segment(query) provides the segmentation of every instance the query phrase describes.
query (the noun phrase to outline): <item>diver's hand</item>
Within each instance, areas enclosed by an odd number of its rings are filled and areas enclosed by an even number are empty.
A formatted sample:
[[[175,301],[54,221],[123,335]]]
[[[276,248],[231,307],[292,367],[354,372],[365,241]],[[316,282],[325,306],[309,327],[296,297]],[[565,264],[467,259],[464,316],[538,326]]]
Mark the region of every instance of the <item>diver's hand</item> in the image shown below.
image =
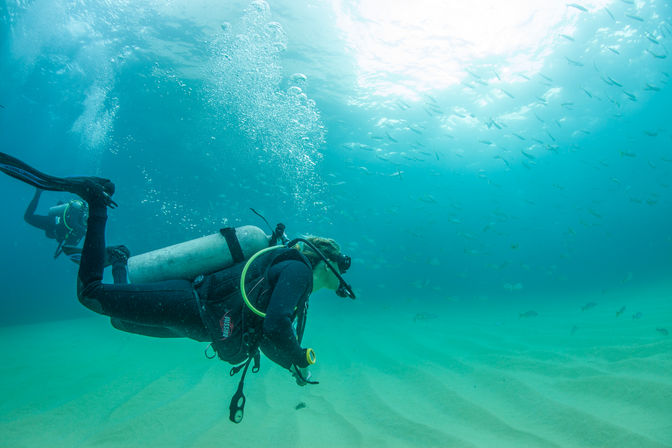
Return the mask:
[[[310,380],[312,375],[307,367],[304,368],[293,365],[289,369],[296,381],[297,385],[301,386],[305,386],[307,384],[318,384],[318,382]]]

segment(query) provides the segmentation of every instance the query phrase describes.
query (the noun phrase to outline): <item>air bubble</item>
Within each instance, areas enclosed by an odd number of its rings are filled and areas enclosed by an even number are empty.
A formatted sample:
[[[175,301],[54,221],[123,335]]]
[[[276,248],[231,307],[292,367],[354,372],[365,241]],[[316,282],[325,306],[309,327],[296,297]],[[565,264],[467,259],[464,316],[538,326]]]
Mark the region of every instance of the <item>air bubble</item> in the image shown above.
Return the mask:
[[[287,89],[287,93],[294,96],[297,96],[303,93],[301,88],[297,86],[292,86]]]
[[[300,73],[296,73],[292,75],[291,75],[289,79],[289,83],[290,85],[299,87],[303,89],[305,86],[307,82],[307,78],[304,74]]]

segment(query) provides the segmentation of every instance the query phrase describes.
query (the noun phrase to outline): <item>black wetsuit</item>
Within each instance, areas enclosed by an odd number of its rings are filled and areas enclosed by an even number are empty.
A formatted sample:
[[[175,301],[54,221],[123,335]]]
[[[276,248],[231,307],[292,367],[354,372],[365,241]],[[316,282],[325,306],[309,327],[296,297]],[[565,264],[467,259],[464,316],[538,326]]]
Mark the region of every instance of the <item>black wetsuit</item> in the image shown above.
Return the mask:
[[[102,284],[105,253],[105,228],[108,212],[104,205],[90,203],[87,232],[82,253],[78,279],[78,296],[81,303],[93,311],[109,316],[114,327],[121,330],[156,337],[186,337],[199,341],[211,342],[221,358],[232,363],[243,362],[250,354],[242,345],[244,341],[248,350],[258,347],[271,359],[287,369],[294,365],[305,368],[308,364],[305,352],[300,346],[292,326],[293,322],[301,312],[305,312],[308,297],[312,289],[312,270],[305,258],[294,256],[299,253],[292,249],[284,249],[280,255],[265,257],[265,265],[252,269],[257,274],[248,275],[252,281],[257,281],[263,286],[253,294],[251,284],[247,294],[262,299],[256,303],[266,312],[265,320],[256,316],[243,304],[238,287],[240,276],[230,272],[240,271],[239,264],[233,271],[225,270],[206,276],[195,284],[186,280],[174,280],[143,284]],[[228,329],[234,330],[229,338]],[[227,334],[219,334],[223,329]]]

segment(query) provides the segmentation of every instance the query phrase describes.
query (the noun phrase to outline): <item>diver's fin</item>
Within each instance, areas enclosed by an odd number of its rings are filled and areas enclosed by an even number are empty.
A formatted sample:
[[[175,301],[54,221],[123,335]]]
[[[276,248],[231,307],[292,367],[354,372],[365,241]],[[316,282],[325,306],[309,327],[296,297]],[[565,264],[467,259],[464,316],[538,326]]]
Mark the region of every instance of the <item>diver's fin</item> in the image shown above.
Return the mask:
[[[107,179],[95,177],[73,177],[61,178],[48,175],[36,169],[16,158],[7,154],[0,152],[0,170],[6,174],[42,190],[55,191],[64,191],[76,194],[88,201],[93,197],[101,199],[106,206],[115,207],[118,205],[110,198],[114,192],[114,184]]]
[[[67,245],[63,245],[62,248],[62,252],[67,256],[69,256],[77,254],[81,254],[82,250],[81,248],[74,246]]]
[[[0,152],[0,170],[8,175],[40,189],[52,191],[66,191],[63,179],[48,175],[7,154]]]

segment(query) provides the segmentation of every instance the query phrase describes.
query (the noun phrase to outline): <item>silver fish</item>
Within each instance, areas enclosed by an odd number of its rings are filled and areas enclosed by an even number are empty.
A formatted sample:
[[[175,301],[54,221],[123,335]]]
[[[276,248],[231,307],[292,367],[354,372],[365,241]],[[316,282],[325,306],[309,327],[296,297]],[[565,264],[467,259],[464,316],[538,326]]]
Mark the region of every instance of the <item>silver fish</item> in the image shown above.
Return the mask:
[[[579,10],[583,12],[588,12],[588,9],[587,9],[581,5],[580,5],[576,3],[571,3],[566,5],[569,7],[571,7]]]
[[[593,302],[589,302],[581,307],[582,312],[595,307],[596,305],[597,307],[597,303]]]

